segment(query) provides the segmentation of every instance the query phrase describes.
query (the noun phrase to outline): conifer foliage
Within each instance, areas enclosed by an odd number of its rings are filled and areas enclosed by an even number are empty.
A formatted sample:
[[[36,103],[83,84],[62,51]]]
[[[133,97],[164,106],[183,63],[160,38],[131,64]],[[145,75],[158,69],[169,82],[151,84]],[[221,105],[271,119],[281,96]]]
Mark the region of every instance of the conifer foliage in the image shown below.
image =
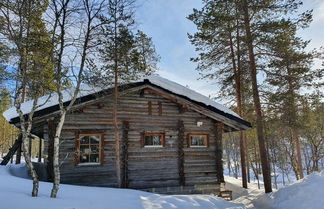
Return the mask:
[[[296,35],[298,29],[307,28],[312,19],[312,10],[297,15],[298,8],[303,4],[298,0],[287,1],[279,0],[268,0],[258,1],[250,0],[236,1],[214,0],[203,0],[203,6],[201,10],[194,9],[192,14],[188,18],[197,26],[198,32],[188,36],[199,55],[191,60],[197,63],[197,70],[201,73],[203,78],[217,80],[221,85],[221,90],[228,90],[222,95],[235,96],[237,109],[241,115],[248,114],[243,110],[247,110],[246,106],[253,100],[259,154],[266,193],[272,191],[269,150],[269,144],[266,133],[266,106],[262,103],[269,102],[278,108],[274,114],[281,115],[281,119],[288,130],[292,139],[293,152],[296,160],[293,167],[296,171],[297,179],[303,177],[302,158],[298,129],[298,99],[302,93],[302,89],[316,83],[315,75],[320,76],[320,71],[311,71],[314,53],[304,51],[309,41],[304,41]],[[243,186],[245,186],[245,158],[244,137],[240,137],[242,142],[241,147]],[[262,82],[270,87],[267,91],[259,86]],[[261,74],[266,76],[266,81],[259,80]],[[269,100],[263,100],[264,96]],[[268,92],[265,96],[264,92]]]

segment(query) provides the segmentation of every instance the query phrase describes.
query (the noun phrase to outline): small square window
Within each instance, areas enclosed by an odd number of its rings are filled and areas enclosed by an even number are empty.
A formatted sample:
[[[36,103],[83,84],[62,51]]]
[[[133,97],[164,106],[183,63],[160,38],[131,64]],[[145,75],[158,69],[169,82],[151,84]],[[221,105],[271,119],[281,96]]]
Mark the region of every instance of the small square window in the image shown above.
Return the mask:
[[[144,136],[144,140],[143,138],[144,142],[144,147],[162,147],[164,143],[164,134],[162,133],[145,133]]]
[[[208,134],[189,134],[189,146],[192,147],[207,147],[208,145]]]
[[[93,163],[98,164],[96,163],[100,163],[101,154],[100,151],[102,145],[101,144],[101,134],[80,134],[78,139],[79,141],[77,149],[78,149],[78,164]]]

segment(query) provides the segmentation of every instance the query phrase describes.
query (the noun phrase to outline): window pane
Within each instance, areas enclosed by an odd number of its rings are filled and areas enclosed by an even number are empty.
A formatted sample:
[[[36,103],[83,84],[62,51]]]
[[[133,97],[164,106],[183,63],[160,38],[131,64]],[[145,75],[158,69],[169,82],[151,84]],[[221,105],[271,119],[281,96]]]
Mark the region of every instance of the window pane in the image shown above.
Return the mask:
[[[90,157],[90,162],[95,163],[99,163],[99,154],[91,154]]]
[[[99,153],[99,146],[97,145],[92,145],[90,146],[91,152],[92,153]]]
[[[161,137],[159,136],[152,136],[153,140],[153,145],[161,145],[161,139],[160,141]]]
[[[151,136],[145,136],[145,145],[153,145],[153,140]]]
[[[90,154],[91,151],[88,145],[81,145],[80,148],[80,153],[83,154]]]
[[[89,144],[89,136],[81,136],[80,139],[80,144]]]
[[[89,162],[89,155],[85,154],[81,155],[80,156],[80,163],[84,163]]]
[[[161,135],[148,135],[150,136],[145,136],[145,146],[157,146],[161,145]]]
[[[193,136],[191,138],[191,145],[193,146],[197,146],[198,144],[197,138]]]
[[[99,140],[100,140],[99,136],[91,136],[90,139],[90,143],[93,144],[99,144]]]
[[[206,139],[207,139],[205,135],[200,135],[202,136],[191,136],[191,146],[207,146],[206,143]]]

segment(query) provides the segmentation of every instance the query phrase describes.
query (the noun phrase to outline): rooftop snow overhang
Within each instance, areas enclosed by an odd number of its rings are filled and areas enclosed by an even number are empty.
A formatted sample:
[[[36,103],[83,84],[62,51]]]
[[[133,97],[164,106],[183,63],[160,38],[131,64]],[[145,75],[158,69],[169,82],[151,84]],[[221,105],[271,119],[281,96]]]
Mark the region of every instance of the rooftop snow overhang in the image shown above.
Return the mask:
[[[224,117],[232,121],[241,125],[240,127],[231,127],[235,130],[244,130],[252,127],[250,123],[241,118],[241,117],[231,110],[223,106],[196,92],[181,85],[166,79],[162,78],[158,76],[152,76],[147,78],[142,81],[122,85],[119,87],[120,91],[124,91],[130,89],[147,85],[160,89],[166,92],[174,95],[185,100],[189,101],[194,104],[202,107],[209,111]],[[77,105],[97,99],[103,96],[112,91],[112,88],[106,88],[108,89],[98,89],[91,93],[84,95],[79,96],[75,103]],[[59,111],[59,104],[53,104],[53,105],[37,110],[34,114],[34,118],[42,117]],[[8,114],[6,116],[5,113],[10,110],[12,113],[12,108],[8,110],[3,113],[6,118],[11,124],[17,125],[20,121],[19,116],[9,117]],[[70,100],[64,101],[64,105],[69,105]],[[28,112],[24,114],[27,117]]]

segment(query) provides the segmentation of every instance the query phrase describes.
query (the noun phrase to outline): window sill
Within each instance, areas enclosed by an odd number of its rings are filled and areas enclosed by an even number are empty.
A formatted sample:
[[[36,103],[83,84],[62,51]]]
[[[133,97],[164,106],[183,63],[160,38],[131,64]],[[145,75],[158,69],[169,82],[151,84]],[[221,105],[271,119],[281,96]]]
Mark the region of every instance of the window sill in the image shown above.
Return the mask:
[[[209,148],[206,146],[189,146],[189,148]]]
[[[79,163],[81,164],[77,164],[76,166],[81,167],[85,167],[90,166],[88,167],[94,166],[98,166],[102,165],[99,163]]]
[[[144,148],[163,148],[163,146],[161,145],[145,145]]]

